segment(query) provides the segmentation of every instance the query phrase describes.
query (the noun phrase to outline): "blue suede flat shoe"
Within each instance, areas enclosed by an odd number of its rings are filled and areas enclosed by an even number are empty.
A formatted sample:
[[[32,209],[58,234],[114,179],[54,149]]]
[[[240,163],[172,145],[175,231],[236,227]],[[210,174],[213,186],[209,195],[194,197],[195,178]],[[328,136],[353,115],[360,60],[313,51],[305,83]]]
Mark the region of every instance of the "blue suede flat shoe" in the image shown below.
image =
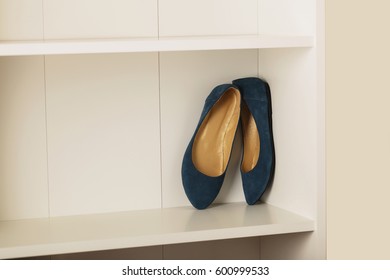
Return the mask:
[[[229,162],[234,139],[239,121],[240,115],[241,98],[240,93],[234,85],[228,84],[224,84],[215,87],[207,98],[196,129],[185,152],[182,164],[182,181],[185,192],[189,200],[194,207],[198,209],[205,209],[214,201],[220,190],[224,180],[226,170]]]
[[[244,78],[233,81],[233,84],[239,88],[242,97],[241,120],[241,124],[242,130],[244,151],[241,166],[241,173],[244,193],[246,201],[250,206],[258,202],[266,189],[271,183],[273,179],[275,167],[275,153],[272,128],[272,113],[270,89],[268,83],[258,78]]]

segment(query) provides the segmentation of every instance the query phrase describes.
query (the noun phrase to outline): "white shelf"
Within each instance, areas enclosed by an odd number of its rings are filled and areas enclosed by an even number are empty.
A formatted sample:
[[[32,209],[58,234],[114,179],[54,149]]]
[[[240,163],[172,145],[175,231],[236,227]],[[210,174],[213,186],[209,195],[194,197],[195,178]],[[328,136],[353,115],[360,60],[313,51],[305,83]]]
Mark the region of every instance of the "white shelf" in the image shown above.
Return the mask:
[[[200,211],[190,207],[185,207],[102,214],[50,218],[0,222],[0,258],[12,258],[102,250],[137,247],[235,238],[313,231],[315,227],[313,221],[273,206],[266,204],[261,204],[249,206],[243,203],[213,205],[210,209]]]
[[[148,52],[213,50],[236,49],[251,49],[274,48],[309,47],[314,46],[314,38],[311,36],[279,36],[252,35],[248,36],[220,36],[198,37],[185,37],[149,38],[115,39],[85,40],[53,40],[31,41],[0,41],[0,56],[48,55],[71,54],[108,53]]]

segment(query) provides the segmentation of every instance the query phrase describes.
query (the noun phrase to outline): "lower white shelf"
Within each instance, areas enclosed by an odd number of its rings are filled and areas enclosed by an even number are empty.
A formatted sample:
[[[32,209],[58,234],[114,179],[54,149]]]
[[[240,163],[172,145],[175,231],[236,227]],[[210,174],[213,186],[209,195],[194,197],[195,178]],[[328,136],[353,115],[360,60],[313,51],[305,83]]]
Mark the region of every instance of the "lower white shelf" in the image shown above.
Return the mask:
[[[217,204],[205,210],[200,211],[190,207],[185,207],[149,210],[103,214],[23,220],[0,222],[0,258],[4,259],[80,252],[181,243],[236,238],[313,231],[315,227],[314,221],[273,206],[264,203],[248,207],[245,203]]]

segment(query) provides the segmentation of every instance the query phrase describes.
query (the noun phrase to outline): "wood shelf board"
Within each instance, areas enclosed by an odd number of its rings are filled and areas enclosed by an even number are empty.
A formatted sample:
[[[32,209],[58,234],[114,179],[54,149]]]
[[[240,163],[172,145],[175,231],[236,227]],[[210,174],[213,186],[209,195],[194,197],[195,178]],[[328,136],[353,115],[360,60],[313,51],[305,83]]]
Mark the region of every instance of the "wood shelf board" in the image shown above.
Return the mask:
[[[314,221],[273,206],[263,203],[251,206],[242,203],[215,205],[205,210],[200,211],[190,207],[184,207],[89,215],[8,221],[0,222],[0,258],[13,258],[46,255],[126,248],[204,241],[279,234],[311,231],[315,228]]]
[[[71,54],[108,53],[148,52],[179,51],[219,50],[236,49],[250,49],[273,48],[308,47],[314,46],[314,38],[311,36],[282,36],[260,35],[241,35],[239,36],[209,36],[175,37],[153,38],[107,39],[71,40],[51,40],[29,41],[0,41],[0,56],[50,55]]]

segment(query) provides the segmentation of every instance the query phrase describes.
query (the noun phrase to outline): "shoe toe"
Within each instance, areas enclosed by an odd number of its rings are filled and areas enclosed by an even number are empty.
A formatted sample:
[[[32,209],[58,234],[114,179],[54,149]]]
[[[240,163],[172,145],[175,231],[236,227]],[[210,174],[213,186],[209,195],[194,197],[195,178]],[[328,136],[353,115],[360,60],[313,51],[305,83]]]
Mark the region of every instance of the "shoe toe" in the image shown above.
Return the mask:
[[[245,199],[248,205],[252,205],[257,203],[258,202],[265,191],[268,185],[268,177],[266,174],[260,175],[255,175],[248,173],[250,174],[242,174],[243,186],[246,186],[243,188],[244,192]]]
[[[192,159],[187,157],[183,160],[182,171],[182,181],[185,192],[189,200],[194,207],[198,209],[205,209],[214,201],[218,194],[222,186],[225,174],[217,177],[211,177],[204,174],[198,171],[192,163]]]
[[[200,182],[193,181],[191,182],[183,182],[184,188],[187,196],[192,205],[197,209],[201,210],[206,208],[214,201],[218,194],[221,188],[221,184],[218,182],[215,184],[210,184],[210,180],[208,184],[203,184]]]

